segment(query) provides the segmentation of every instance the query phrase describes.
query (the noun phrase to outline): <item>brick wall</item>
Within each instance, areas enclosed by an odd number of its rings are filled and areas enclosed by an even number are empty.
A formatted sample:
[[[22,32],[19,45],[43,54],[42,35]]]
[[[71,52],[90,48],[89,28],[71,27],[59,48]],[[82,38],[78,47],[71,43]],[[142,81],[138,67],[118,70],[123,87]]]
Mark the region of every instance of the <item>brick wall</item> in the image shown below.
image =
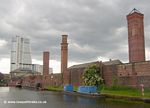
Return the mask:
[[[62,84],[62,79],[61,81],[62,77],[61,74],[52,74],[48,76],[36,75],[27,76],[23,78],[23,86],[31,87],[35,87],[37,83],[43,84],[42,85],[42,87],[53,86],[61,86]]]
[[[119,82],[120,85],[126,85],[138,87],[139,86],[143,83],[146,87],[150,87],[150,84],[147,82],[150,82],[150,61],[145,61],[147,62],[143,62],[131,63],[119,65],[117,66]]]
[[[83,85],[82,75],[83,75],[85,68],[89,67],[88,66],[96,64],[96,65],[100,66],[100,62],[96,61],[97,62],[92,62],[83,64],[75,65],[69,68],[68,67],[69,77],[70,77],[69,80],[70,84],[75,85],[73,86],[78,86]]]
[[[60,73],[56,74],[51,74],[50,77],[50,85],[55,86],[62,86],[62,74]]]
[[[103,69],[102,67],[103,73],[102,73],[104,80],[105,84],[109,86],[111,86],[114,84],[123,85],[127,86],[138,87],[141,83],[144,84],[145,87],[150,87],[150,61],[146,61],[148,62],[129,63],[125,64],[113,65],[103,65]],[[82,80],[82,75],[85,69],[85,67],[79,67],[75,68],[69,68],[68,71],[69,74],[66,77],[72,85],[77,86],[83,85]],[[47,86],[48,85],[55,86],[62,86],[63,81],[62,80],[62,74],[60,73],[58,74],[53,74],[49,75],[46,81]],[[35,84],[40,82],[43,83],[42,80],[43,77],[39,75],[37,76],[28,76],[24,78],[24,84],[31,86],[34,86]]]
[[[84,73],[85,68],[74,68],[69,70],[70,74],[71,79],[70,77],[70,83],[75,86],[78,86],[83,85],[82,77],[83,71]]]
[[[103,65],[103,70],[102,74],[104,81],[105,84],[109,86],[110,86],[116,83],[115,79],[116,81],[117,79],[117,69],[116,65],[105,65],[107,66]]]

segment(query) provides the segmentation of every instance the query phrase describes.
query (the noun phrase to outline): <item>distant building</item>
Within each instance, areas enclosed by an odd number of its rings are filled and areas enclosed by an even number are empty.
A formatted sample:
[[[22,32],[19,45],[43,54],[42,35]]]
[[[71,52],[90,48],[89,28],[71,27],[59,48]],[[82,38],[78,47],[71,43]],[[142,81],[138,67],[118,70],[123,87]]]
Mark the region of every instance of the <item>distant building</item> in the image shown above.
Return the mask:
[[[32,64],[32,71],[34,72],[38,72],[42,74],[43,70],[43,66],[38,64]]]
[[[43,74],[43,65],[36,64],[32,64],[32,71],[34,72],[38,72],[42,74]],[[53,68],[49,68],[49,74],[53,73]]]
[[[23,38],[19,36],[14,37],[12,39],[11,54],[11,67],[10,71],[13,71],[20,68],[21,69],[28,70],[32,70],[32,64],[31,55],[30,40],[26,38]]]
[[[18,69],[15,70],[10,72],[10,75],[11,79],[17,79],[22,78],[26,76],[35,75],[40,75],[42,73],[36,72],[32,72],[32,70],[27,70],[29,71]]]
[[[52,74],[53,72],[53,68],[49,68],[49,74]]]

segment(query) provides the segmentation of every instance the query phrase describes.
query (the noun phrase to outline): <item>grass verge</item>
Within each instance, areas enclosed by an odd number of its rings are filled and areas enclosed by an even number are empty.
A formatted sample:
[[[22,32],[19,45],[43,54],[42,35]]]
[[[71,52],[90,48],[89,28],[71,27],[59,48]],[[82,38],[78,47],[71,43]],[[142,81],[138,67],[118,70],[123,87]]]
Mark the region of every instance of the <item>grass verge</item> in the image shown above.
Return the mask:
[[[62,91],[63,89],[63,87],[59,86],[50,86],[46,87],[47,90],[52,91]]]
[[[114,86],[110,87],[102,86],[103,87],[99,87],[98,90],[100,93],[105,94],[115,95],[122,96],[137,97],[139,97],[150,98],[150,89],[149,88],[145,88],[144,92],[144,96],[142,96],[141,90],[136,88],[121,86]]]

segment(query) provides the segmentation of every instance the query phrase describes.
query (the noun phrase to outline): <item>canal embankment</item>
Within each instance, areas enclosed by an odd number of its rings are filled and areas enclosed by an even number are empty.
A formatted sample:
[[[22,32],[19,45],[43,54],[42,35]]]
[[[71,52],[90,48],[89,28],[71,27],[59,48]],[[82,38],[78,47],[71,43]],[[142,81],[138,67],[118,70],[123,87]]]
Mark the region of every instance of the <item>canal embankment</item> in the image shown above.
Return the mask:
[[[71,95],[80,96],[88,97],[99,98],[106,98],[123,100],[130,101],[135,101],[147,103],[150,103],[150,91],[149,89],[145,89],[144,96],[142,94],[140,90],[140,89],[128,87],[103,87],[100,89],[98,89],[98,93],[88,93],[90,94],[82,93],[78,93],[77,91],[77,87],[74,88],[74,92],[69,92],[63,91],[63,87],[54,86],[56,87],[54,87],[50,86],[46,88],[46,90],[51,91],[57,91],[62,93],[63,94]]]
[[[83,93],[73,92],[69,92],[63,91],[60,93],[64,94],[77,96],[81,96],[95,98],[104,98],[117,99],[121,100],[120,99],[122,100],[129,101],[143,102],[146,103],[150,103],[150,98],[137,97],[125,96],[114,95],[108,94],[89,94]]]

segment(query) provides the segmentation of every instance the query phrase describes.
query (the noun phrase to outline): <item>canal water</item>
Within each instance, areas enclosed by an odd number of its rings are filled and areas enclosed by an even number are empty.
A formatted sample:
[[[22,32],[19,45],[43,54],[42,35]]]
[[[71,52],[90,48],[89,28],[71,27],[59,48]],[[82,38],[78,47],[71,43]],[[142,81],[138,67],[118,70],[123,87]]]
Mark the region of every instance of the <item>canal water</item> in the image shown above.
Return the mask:
[[[146,104],[137,102],[130,102],[118,100],[103,99],[95,98],[91,98],[76,96],[64,95],[58,92],[44,91],[37,91],[25,89],[14,88],[4,87],[0,87],[0,108],[150,108],[150,104]]]

